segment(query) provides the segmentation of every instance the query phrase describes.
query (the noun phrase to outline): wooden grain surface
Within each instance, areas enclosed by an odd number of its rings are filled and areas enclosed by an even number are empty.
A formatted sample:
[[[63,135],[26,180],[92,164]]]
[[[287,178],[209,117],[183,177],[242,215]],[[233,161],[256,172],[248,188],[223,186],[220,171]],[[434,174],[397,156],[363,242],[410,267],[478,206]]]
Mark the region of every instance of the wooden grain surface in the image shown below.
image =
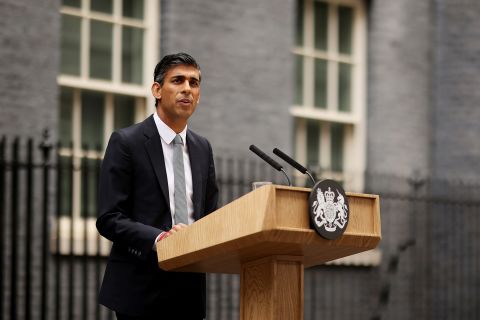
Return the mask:
[[[321,237],[309,226],[308,200],[310,189],[272,185],[267,185],[253,191],[223,207],[193,224],[181,232],[161,241],[157,245],[158,262],[161,268],[167,270],[228,273],[240,273],[242,263],[259,259],[268,255],[289,255],[302,257],[304,266],[308,267],[349,255],[375,248],[381,239],[379,196],[346,192],[350,206],[350,214],[349,223],[344,234],[337,240],[327,240]]]
[[[297,256],[271,256],[243,264],[241,275],[241,291],[240,296],[241,300],[240,317],[241,320],[282,320],[303,319],[303,278],[304,268],[302,264],[302,258]]]

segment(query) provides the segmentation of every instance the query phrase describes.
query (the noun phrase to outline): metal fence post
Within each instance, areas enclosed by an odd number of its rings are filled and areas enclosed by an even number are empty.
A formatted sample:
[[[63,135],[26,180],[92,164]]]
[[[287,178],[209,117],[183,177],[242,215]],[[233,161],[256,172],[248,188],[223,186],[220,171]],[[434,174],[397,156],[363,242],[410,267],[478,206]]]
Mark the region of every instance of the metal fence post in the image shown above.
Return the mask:
[[[101,236],[97,231],[96,244],[95,270],[95,292],[98,294],[100,291],[100,286],[101,280],[100,276],[101,272],[100,268],[101,266]],[[95,172],[95,177],[94,181],[98,184],[100,175],[101,165],[101,159],[96,159],[95,163],[94,174]],[[100,305],[95,298],[96,303],[95,304],[95,319],[98,320],[100,319]],[[101,151],[101,147],[99,144],[96,149],[99,154]]]
[[[33,226],[32,222],[33,216],[33,170],[34,166],[33,157],[33,140],[30,138],[27,145],[27,161],[26,168],[27,172],[26,181],[26,186],[27,190],[26,197],[26,226],[25,249],[25,274],[26,278],[25,283],[25,319],[29,320],[33,316],[31,315],[32,279],[32,245],[31,236],[33,233]]]
[[[42,177],[43,182],[42,211],[42,246],[41,269],[41,285],[42,289],[41,296],[41,320],[47,320],[48,304],[48,258],[50,253],[48,240],[49,236],[48,209],[49,211],[49,189],[50,185],[49,181],[50,163],[49,163],[52,145],[49,141],[49,133],[47,129],[43,132],[43,140],[39,147],[42,152],[42,166],[43,170]]]
[[[56,220],[56,240],[55,244],[56,248],[55,259],[55,304],[55,320],[60,320],[61,312],[60,294],[61,286],[61,272],[60,255],[61,257],[60,247],[61,243],[60,242],[60,216],[63,204],[62,199],[63,195],[62,180],[63,176],[63,172],[62,159],[60,155],[60,151],[62,146],[61,143],[57,143],[56,162],[56,212],[55,216]]]
[[[18,280],[17,282],[18,269],[17,265],[18,257],[17,245],[18,231],[18,221],[19,209],[18,205],[19,191],[19,139],[18,137],[14,139],[13,148],[12,166],[11,183],[11,234],[11,258],[10,293],[10,319],[13,320],[17,319],[17,298]]]
[[[89,200],[89,168],[87,154],[88,146],[83,145],[84,152],[82,156],[81,163],[81,209],[81,213],[83,221],[83,247],[82,268],[82,289],[83,293],[81,298],[82,300],[82,319],[87,319],[89,306],[88,301],[88,232]]]
[[[428,306],[425,310],[427,314],[423,313],[421,308],[420,303],[424,303],[428,300],[428,296],[424,295],[425,289],[425,282],[426,280],[424,276],[428,277],[427,273],[424,269],[426,264],[425,259],[426,259],[425,244],[424,240],[428,241],[429,236],[422,235],[429,230],[423,227],[427,224],[422,219],[429,219],[426,215],[423,217],[419,216],[421,213],[419,206],[421,199],[420,192],[426,183],[426,179],[418,171],[414,171],[413,176],[407,181],[410,185],[412,194],[411,196],[410,229],[410,242],[412,246],[415,245],[412,255],[413,260],[419,265],[413,272],[413,284],[411,285],[410,306],[412,314],[416,314],[418,318],[427,318],[428,310]],[[417,291],[420,289],[420,293]]]
[[[6,190],[5,185],[6,166],[5,159],[6,137],[4,135],[0,141],[0,288],[4,288],[4,255],[5,217],[5,194]],[[5,293],[3,289],[0,292],[0,317],[3,317],[4,313],[4,299]]]
[[[71,188],[70,190],[68,211],[70,220],[69,223],[69,244],[68,267],[68,304],[67,302],[68,310],[68,315],[67,319],[73,319],[74,309],[74,290],[75,284],[74,261],[74,221],[73,194],[74,186],[73,188],[75,169],[75,159],[73,153],[69,162],[67,174],[69,176]]]

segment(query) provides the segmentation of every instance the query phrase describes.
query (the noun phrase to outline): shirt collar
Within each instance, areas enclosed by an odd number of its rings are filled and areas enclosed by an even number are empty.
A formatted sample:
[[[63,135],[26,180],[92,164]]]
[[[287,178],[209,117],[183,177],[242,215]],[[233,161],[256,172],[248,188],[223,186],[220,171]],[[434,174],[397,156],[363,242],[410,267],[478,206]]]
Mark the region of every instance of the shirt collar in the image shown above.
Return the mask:
[[[158,112],[154,112],[153,117],[158,131],[161,138],[165,143],[169,144],[172,142],[176,135],[175,131],[174,131],[167,125],[161,120],[157,113]],[[184,147],[186,144],[186,138],[187,126],[185,126],[185,128],[178,134],[181,136],[184,143]]]

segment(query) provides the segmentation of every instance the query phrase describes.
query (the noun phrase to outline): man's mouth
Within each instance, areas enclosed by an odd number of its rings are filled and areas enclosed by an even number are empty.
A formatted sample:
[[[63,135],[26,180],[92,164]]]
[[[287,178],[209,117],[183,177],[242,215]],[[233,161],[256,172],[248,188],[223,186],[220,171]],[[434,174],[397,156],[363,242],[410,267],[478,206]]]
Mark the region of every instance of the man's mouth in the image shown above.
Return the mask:
[[[189,104],[193,101],[192,100],[187,98],[182,98],[184,99],[179,99],[178,102],[185,104]]]

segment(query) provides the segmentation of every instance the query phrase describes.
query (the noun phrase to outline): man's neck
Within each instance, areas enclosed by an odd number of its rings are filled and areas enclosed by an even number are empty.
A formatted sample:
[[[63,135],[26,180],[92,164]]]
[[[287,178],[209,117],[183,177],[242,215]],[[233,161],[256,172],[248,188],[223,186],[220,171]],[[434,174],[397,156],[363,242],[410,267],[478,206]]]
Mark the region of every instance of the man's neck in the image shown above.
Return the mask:
[[[187,121],[182,119],[176,119],[174,120],[167,117],[163,113],[158,110],[156,110],[156,112],[160,119],[177,134],[183,131],[187,125]]]

